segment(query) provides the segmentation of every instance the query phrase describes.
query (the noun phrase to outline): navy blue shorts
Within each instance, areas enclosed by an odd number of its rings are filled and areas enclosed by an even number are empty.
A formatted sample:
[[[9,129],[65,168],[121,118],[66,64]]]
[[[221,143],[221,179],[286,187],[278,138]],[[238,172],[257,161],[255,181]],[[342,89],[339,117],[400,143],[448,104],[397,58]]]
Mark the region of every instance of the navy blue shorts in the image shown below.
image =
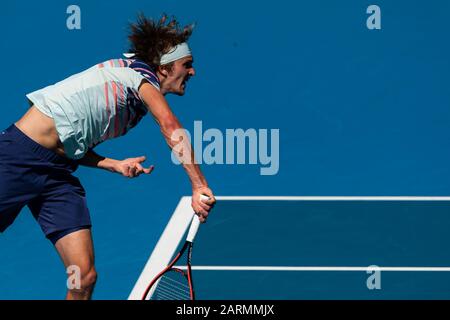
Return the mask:
[[[35,142],[13,125],[7,129],[0,133],[0,232],[5,231],[7,227],[11,225],[23,207],[27,205],[46,236],[54,243],[65,235],[78,230],[92,227],[84,189],[77,178],[71,174],[79,167],[77,162],[59,155]]]

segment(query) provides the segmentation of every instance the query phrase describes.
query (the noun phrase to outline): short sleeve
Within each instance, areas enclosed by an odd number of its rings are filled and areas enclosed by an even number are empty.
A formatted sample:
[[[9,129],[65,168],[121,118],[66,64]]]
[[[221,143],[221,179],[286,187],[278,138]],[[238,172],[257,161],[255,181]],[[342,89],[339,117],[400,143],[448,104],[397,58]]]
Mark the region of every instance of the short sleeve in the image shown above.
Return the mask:
[[[134,60],[128,67],[134,70],[140,74],[148,81],[154,86],[158,89],[160,89],[160,82],[152,68],[150,66],[143,62],[138,60]]]

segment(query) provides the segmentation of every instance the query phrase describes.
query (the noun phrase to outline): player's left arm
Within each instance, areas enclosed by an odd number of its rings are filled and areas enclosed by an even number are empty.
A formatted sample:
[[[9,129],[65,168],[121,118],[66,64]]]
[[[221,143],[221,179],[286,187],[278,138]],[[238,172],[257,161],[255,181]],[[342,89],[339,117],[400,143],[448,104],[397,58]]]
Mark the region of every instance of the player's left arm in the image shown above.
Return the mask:
[[[154,167],[145,168],[141,165],[147,158],[144,156],[132,158],[128,158],[123,160],[118,160],[102,156],[96,153],[93,149],[89,149],[89,150],[82,159],[78,160],[78,164],[89,167],[102,169],[121,174],[126,177],[132,178],[140,175],[141,174],[150,174],[153,170]]]

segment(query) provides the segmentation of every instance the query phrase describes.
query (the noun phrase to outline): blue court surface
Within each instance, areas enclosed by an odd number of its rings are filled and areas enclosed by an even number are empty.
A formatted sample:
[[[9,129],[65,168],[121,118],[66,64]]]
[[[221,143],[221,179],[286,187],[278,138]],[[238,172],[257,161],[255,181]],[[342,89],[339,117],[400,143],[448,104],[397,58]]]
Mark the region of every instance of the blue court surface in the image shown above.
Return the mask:
[[[193,277],[198,299],[390,299],[450,299],[450,256],[447,248],[450,238],[448,231],[450,204],[450,197],[227,197],[218,197],[218,202],[208,223],[201,226],[193,252]],[[171,259],[178,245],[184,243],[185,234],[192,216],[189,197],[183,197],[162,235],[129,298],[139,300],[148,283]],[[374,280],[375,271],[378,277]]]

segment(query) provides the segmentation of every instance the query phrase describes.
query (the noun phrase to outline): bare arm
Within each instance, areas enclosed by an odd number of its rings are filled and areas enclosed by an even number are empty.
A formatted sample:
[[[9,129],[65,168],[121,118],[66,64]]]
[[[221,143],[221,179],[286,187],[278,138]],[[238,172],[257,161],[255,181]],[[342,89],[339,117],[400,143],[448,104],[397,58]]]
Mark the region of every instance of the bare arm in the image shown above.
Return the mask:
[[[189,139],[181,124],[170,108],[166,100],[162,94],[148,82],[144,81],[139,88],[139,94],[144,101],[150,113],[158,124],[162,134],[171,150],[176,155],[186,172],[190,180],[193,189],[192,204],[194,211],[201,215],[201,219],[203,222],[215,201],[213,193],[209,188],[206,180],[199,166],[195,161],[195,157],[193,149]],[[211,200],[204,202],[200,201],[200,195],[207,195]]]
[[[195,158],[193,150],[188,137],[179,121],[171,110],[164,97],[159,91],[150,84],[145,81],[141,86],[139,92],[146,104],[148,109],[158,124],[162,134],[171,150],[175,153],[182,164],[191,182],[193,188],[207,187],[207,183],[197,163],[195,163]]]
[[[78,160],[78,164],[89,167],[102,169],[121,174],[126,177],[133,178],[138,176],[143,173],[148,174],[152,172],[154,167],[145,168],[140,164],[146,160],[145,156],[130,158],[123,160],[117,160],[109,158],[104,157],[99,155],[91,149],[89,150],[82,159]]]

